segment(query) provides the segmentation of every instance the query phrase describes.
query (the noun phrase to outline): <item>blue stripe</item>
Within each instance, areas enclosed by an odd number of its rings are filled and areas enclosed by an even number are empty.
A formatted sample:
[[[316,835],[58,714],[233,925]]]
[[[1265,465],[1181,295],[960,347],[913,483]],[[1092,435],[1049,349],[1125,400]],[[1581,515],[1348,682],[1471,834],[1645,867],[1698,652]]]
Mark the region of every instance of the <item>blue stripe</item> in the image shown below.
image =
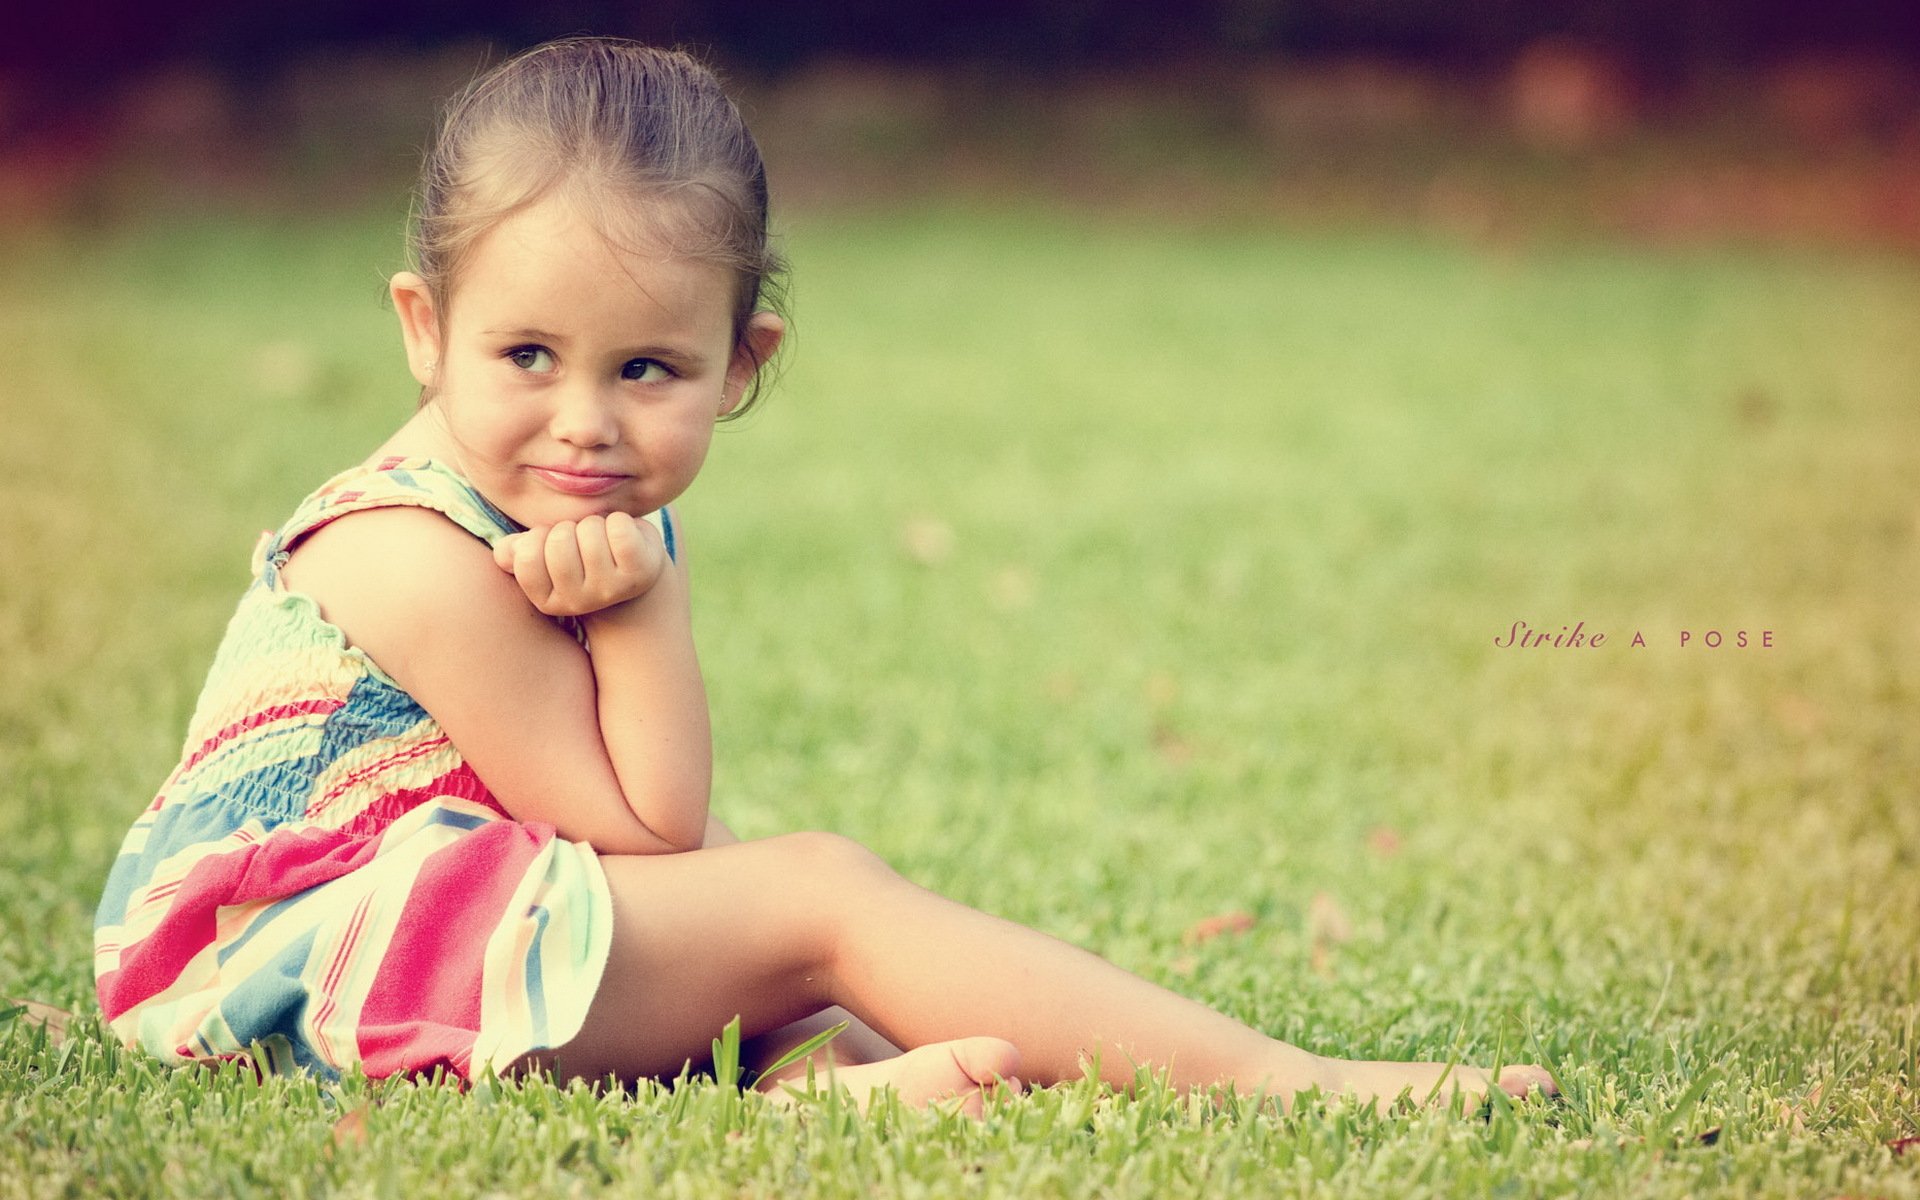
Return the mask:
[[[224,804],[245,816],[258,816],[270,828],[279,823],[304,817],[317,772],[348,747],[328,746],[339,741],[337,736],[330,736],[331,725],[323,724],[320,731],[321,753],[285,754],[276,760],[270,757],[277,748],[274,743],[288,738],[311,739],[315,731],[307,719],[294,718],[283,724],[249,730],[210,755],[174,784],[172,791],[201,794],[189,804]],[[221,783],[217,791],[206,791],[195,783],[197,778],[235,753],[250,759],[266,759]],[[169,834],[168,846],[175,850],[191,843]],[[161,811],[165,814],[182,805],[171,805]],[[220,830],[214,837],[224,836],[231,828]],[[296,750],[298,746],[287,746],[284,751]]]
[[[107,883],[96,910],[95,927],[123,923],[131,893],[146,885],[161,864],[183,847],[223,839],[256,815],[242,806],[211,798],[164,807],[155,816],[142,851],[120,853],[111,867]]]
[[[547,1012],[545,1004],[540,951],[550,919],[550,912],[546,907],[535,905],[529,911],[529,915],[536,918],[538,929],[527,954],[525,967],[526,987],[530,1011],[532,1046],[548,1047]]]
[[[250,941],[280,913],[298,903],[307,893],[303,891],[273,903],[252,920],[243,934],[237,939],[220,948],[217,952],[217,962],[222,965]]]
[[[127,901],[133,890],[143,884],[149,872],[143,868],[144,856],[122,852],[112,865],[101,899],[96,908],[94,927],[96,931],[105,926],[122,924],[125,918]]]
[[[524,531],[526,527],[505,514],[490,503],[462,477],[450,470],[434,462],[433,466],[448,478],[455,482],[481,512],[494,522],[503,531],[509,533]]]
[[[442,806],[436,805],[431,811],[428,823],[449,826],[465,830],[475,829],[496,819],[492,816],[454,811]]]
[[[302,1019],[309,1002],[319,1002],[318,993],[310,993],[300,978],[313,949],[314,933],[310,931],[289,944],[269,962],[236,983],[221,1001],[219,1009],[240,1046],[273,1040],[283,1041],[290,1049],[293,1062],[324,1078],[335,1078],[335,1074],[302,1037]]]
[[[407,693],[371,675],[364,675],[354,683],[343,706],[328,717],[321,743],[312,760],[303,765],[309,782],[302,795],[312,795],[311,781],[346,753],[364,749],[368,744],[400,736],[427,718],[427,712]]]
[[[664,507],[658,511],[661,519],[664,546],[670,560],[677,563],[677,554],[676,539],[673,522],[668,508]]]

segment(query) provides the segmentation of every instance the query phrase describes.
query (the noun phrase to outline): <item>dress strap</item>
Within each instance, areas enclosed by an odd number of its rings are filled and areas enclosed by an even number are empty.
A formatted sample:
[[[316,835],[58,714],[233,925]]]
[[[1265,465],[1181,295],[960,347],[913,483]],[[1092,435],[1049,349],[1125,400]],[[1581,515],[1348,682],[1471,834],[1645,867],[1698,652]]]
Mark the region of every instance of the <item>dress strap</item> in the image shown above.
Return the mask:
[[[395,457],[359,465],[335,475],[302,502],[291,518],[276,531],[265,533],[255,549],[255,571],[270,587],[295,546],[308,535],[332,521],[355,512],[384,507],[413,506],[436,510],[487,545],[524,528],[486,501],[465,479],[428,457]]]

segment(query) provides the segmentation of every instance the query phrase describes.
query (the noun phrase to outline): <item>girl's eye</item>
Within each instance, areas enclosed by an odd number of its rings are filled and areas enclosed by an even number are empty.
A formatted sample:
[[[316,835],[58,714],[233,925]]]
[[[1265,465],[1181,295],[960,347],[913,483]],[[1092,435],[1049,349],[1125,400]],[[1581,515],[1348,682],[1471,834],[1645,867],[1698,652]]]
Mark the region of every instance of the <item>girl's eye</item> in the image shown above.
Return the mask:
[[[515,366],[523,370],[535,373],[548,373],[554,369],[553,358],[548,350],[538,347],[521,347],[508,352],[507,357]]]
[[[622,378],[629,381],[648,382],[656,382],[667,377],[670,373],[664,365],[656,360],[642,358],[629,361],[622,369]]]

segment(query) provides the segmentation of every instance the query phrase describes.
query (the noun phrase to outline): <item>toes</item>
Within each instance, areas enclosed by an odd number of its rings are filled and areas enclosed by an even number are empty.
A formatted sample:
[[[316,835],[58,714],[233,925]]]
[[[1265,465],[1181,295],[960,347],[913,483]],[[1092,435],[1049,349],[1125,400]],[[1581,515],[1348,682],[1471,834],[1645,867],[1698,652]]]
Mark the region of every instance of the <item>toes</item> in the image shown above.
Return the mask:
[[[1016,1090],[1021,1086],[1016,1077],[1020,1063],[1020,1053],[1012,1043],[994,1037],[975,1037],[957,1040],[948,1045],[954,1061],[967,1078],[980,1087],[991,1087],[1004,1082]]]
[[[1544,1096],[1556,1096],[1559,1090],[1556,1082],[1545,1068],[1532,1065],[1519,1065],[1505,1067],[1499,1074],[1498,1084],[1509,1096],[1525,1099],[1535,1088]]]

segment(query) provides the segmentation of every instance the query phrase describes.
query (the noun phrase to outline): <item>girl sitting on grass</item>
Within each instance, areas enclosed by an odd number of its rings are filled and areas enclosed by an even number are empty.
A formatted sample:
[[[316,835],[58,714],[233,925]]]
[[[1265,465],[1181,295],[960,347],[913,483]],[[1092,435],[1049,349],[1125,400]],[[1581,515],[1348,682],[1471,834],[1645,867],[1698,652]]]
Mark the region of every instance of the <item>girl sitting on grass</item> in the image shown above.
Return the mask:
[[[451,105],[423,171],[412,232],[414,269],[390,282],[410,370],[423,389],[417,411],[363,462],[330,479],[256,548],[254,570],[193,717],[181,762],[125,839],[96,916],[96,973],[103,1012],[120,1039],[174,1062],[250,1055],[265,1068],[368,1073],[549,1069],[564,1077],[633,1079],[679,1073],[737,1013],[748,1065],[768,1063],[845,1019],[845,1034],[758,1085],[770,1089],[813,1066],[861,1103],[883,1086],[913,1104],[951,1096],[977,1112],[983,1090],[1018,1079],[1044,1084],[1080,1077],[1090,1062],[1116,1087],[1147,1064],[1183,1088],[1225,1086],[1287,1100],[1307,1089],[1385,1098],[1553,1090],[1542,1068],[1329,1060],[1276,1040],[1064,943],[923,891],[846,838],[812,832],[741,843],[709,812],[710,720],[689,623],[688,540],[675,502],[699,472],[717,421],[746,410],[785,327],[765,301],[781,263],[768,245],[765,173],[756,145],[712,75],[682,53],[581,38],[542,46],[491,70]]]

